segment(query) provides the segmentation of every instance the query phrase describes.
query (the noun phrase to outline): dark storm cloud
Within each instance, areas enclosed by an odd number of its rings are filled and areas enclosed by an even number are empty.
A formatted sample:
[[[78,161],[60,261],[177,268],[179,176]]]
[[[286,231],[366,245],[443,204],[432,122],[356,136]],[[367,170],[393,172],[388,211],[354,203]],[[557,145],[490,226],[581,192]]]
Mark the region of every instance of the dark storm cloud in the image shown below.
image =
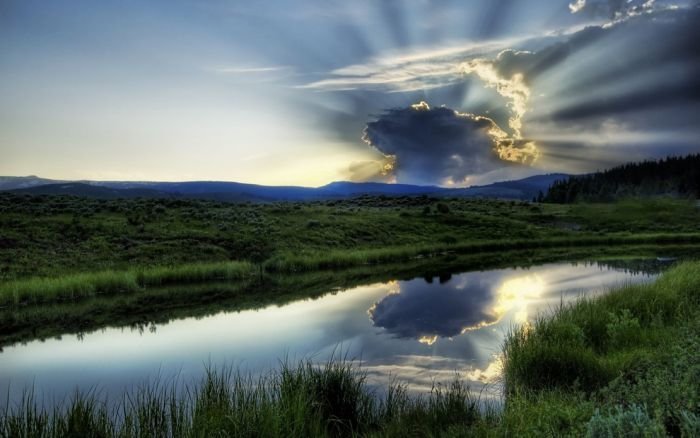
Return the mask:
[[[638,73],[643,69],[653,69],[670,62],[682,62],[695,63],[698,59],[698,40],[700,29],[697,25],[700,15],[700,8],[668,10],[632,17],[608,26],[591,26],[574,33],[567,39],[534,52],[509,50],[502,51],[493,64],[502,76],[508,77],[521,72],[530,83],[539,75],[571,58],[576,58],[581,51],[596,44],[603,46],[599,48],[602,56],[607,53],[605,45],[629,39],[629,45],[623,44],[624,52],[614,53],[615,57],[601,57],[591,61],[597,64],[589,66],[592,72],[598,70],[605,73],[605,77],[593,74],[594,78],[587,86],[599,84],[601,80],[619,79],[619,73]],[[592,76],[590,71],[582,72],[587,77]]]
[[[700,8],[689,10],[668,11],[661,13],[636,17],[606,30],[606,38],[623,38],[626,34],[634,36],[633,44],[624,45],[625,52],[606,53],[607,62],[597,66],[597,70],[574,82],[567,89],[568,93],[582,95],[574,103],[549,115],[550,119],[566,121],[582,118],[601,117],[658,108],[674,112],[687,103],[700,102],[700,52],[697,42],[700,38]],[[587,93],[587,90],[594,90],[601,84],[618,85],[607,93]]]
[[[610,118],[627,119],[627,113],[658,110],[675,113],[684,118],[682,107],[700,102],[700,51],[697,43],[700,39],[700,7],[687,9],[665,10],[633,16],[606,26],[591,26],[573,34],[567,39],[535,52],[508,50],[501,52],[492,64],[501,77],[509,78],[516,74],[522,74],[525,82],[531,86],[552,86],[551,82],[536,83],[554,68],[571,69],[570,75],[560,78],[564,85],[557,92],[556,98],[567,103],[556,105],[546,112],[534,106],[528,121],[572,122],[577,120]],[[656,123],[651,119],[629,127],[637,129],[648,129]],[[578,66],[574,69],[569,67],[570,62]]]
[[[535,146],[527,141],[512,139],[495,124],[490,118],[461,113],[445,107],[431,108],[424,102],[405,108],[388,110],[375,121],[368,123],[365,129],[364,140],[387,158],[394,158],[393,168],[389,169],[398,181],[424,184],[447,183],[461,184],[470,175],[479,174],[501,167],[507,162],[528,163],[536,158],[537,152]]]
[[[379,153],[376,160],[352,163],[346,174],[353,180],[393,180],[423,184],[465,183],[466,177],[502,170],[510,174],[523,169],[510,166],[508,161],[530,162],[521,156],[540,156],[538,165],[560,171],[584,172],[629,161],[632,144],[645,151],[641,159],[664,156],[666,144],[686,145],[686,152],[697,152],[700,126],[700,58],[696,41],[700,41],[700,9],[694,7],[669,8],[667,2],[576,2],[598,16],[615,16],[604,24],[533,37],[516,42],[447,56],[437,51],[434,58],[380,58],[332,74],[332,83],[318,82],[312,88],[340,91],[347,104],[343,111],[327,114],[321,126],[332,129],[347,142],[355,141],[367,118],[379,108],[392,108],[367,125],[364,138]],[[480,13],[488,28],[499,27],[512,7],[512,2],[489,3]],[[460,114],[446,108],[435,108],[424,114],[416,114],[406,103],[423,101],[441,104],[472,114]],[[385,7],[385,19],[391,18],[387,31],[401,41],[404,17],[391,15],[391,5]],[[491,126],[506,135],[504,141],[495,140]],[[584,18],[580,14],[567,16],[573,20]],[[504,14],[496,14],[501,4]],[[656,141],[657,149],[647,146]]]
[[[700,101],[700,77],[695,76],[686,82],[661,83],[656,84],[654,88],[641,90],[637,92],[615,96],[606,96],[578,103],[551,114],[551,118],[560,121],[566,121],[592,117],[617,116],[622,116],[627,112],[644,110],[650,108],[669,105],[670,106]]]
[[[422,280],[415,280],[401,284],[400,293],[388,295],[374,305],[369,312],[374,325],[385,329],[396,337],[418,339],[422,337],[455,337],[467,329],[493,322],[498,318],[492,312],[493,295],[488,277],[472,276],[464,288],[458,290],[455,279],[445,284],[429,284]]]

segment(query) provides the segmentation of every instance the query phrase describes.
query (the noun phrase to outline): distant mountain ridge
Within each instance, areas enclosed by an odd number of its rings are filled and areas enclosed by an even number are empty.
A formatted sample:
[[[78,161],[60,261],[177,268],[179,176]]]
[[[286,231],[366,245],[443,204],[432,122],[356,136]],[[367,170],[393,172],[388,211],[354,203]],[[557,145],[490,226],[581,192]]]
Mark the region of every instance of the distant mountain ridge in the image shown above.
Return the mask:
[[[555,181],[565,179],[570,175],[560,174],[549,174],[529,177],[519,180],[499,182],[487,185],[464,188],[450,188],[404,184],[391,184],[371,182],[334,182],[317,188],[293,186],[269,186],[232,182],[209,181],[169,182],[95,181],[66,181],[46,179],[34,176],[22,177],[0,177],[0,190],[37,195],[70,195],[109,199],[142,197],[155,198],[169,198],[176,197],[205,199],[229,202],[307,201],[346,198],[364,195],[405,196],[415,196],[426,195],[438,197],[478,197],[529,200],[546,190]]]

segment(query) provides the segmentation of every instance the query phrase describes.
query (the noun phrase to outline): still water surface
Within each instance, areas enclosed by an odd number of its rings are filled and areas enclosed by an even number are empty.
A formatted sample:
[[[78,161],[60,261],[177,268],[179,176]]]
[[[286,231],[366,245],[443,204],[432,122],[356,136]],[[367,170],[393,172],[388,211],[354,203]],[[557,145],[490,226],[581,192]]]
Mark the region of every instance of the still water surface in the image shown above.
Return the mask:
[[[519,268],[464,273],[456,275],[367,285],[313,299],[255,310],[223,313],[203,318],[185,318],[145,330],[109,328],[78,337],[74,335],[6,347],[0,355],[0,405],[17,401],[28,386],[48,405],[70,396],[76,388],[97,390],[111,399],[119,398],[125,390],[156,378],[192,382],[200,379],[206,365],[233,365],[245,371],[255,373],[275,368],[285,356],[292,360],[307,358],[322,361],[339,352],[361,363],[371,383],[386,383],[394,379],[408,383],[411,390],[419,391],[430,388],[434,381],[450,381],[458,374],[478,391],[486,385],[487,393],[497,394],[500,346],[509,328],[583,295],[592,296],[616,285],[649,281],[654,275],[595,264],[556,263],[523,269]]]

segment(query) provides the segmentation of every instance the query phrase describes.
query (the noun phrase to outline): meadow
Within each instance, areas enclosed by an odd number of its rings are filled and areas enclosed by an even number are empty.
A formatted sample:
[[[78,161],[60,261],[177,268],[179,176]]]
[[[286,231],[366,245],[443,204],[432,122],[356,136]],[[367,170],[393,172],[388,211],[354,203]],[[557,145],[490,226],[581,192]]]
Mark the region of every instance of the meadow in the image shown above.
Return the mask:
[[[413,197],[361,197],[352,199],[301,203],[233,204],[199,200],[163,199],[106,200],[53,196],[31,196],[2,193],[0,199],[0,306],[63,301],[99,295],[117,295],[165,284],[256,278],[268,273],[291,273],[394,263],[451,254],[503,253],[515,250],[648,245],[700,244],[700,210],[693,201],[664,198],[624,201],[608,204],[582,204],[560,205],[510,201]]]

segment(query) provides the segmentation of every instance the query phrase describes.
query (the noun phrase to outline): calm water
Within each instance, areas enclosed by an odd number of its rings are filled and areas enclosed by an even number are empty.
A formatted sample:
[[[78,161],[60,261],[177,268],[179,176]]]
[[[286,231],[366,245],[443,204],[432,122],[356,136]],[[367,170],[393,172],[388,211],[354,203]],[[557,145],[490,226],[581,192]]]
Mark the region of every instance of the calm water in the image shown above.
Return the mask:
[[[6,404],[5,393],[13,403],[28,385],[49,404],[70,395],[76,388],[95,389],[112,398],[117,398],[127,389],[157,377],[192,382],[202,375],[205,365],[234,365],[254,373],[278,367],[280,358],[324,360],[338,350],[362,363],[372,383],[386,383],[394,378],[409,383],[411,390],[429,389],[433,382],[453,379],[456,374],[470,381],[475,391],[486,385],[488,392],[498,388],[499,364],[498,354],[505,334],[512,325],[521,323],[583,294],[598,294],[615,285],[648,281],[654,276],[597,265],[558,263],[526,269],[505,269],[368,285],[310,300],[303,300],[282,306],[272,306],[259,310],[225,313],[199,319],[191,318],[181,319],[143,331],[131,329],[107,329],[78,337],[72,336],[6,347],[0,356],[0,404]]]

